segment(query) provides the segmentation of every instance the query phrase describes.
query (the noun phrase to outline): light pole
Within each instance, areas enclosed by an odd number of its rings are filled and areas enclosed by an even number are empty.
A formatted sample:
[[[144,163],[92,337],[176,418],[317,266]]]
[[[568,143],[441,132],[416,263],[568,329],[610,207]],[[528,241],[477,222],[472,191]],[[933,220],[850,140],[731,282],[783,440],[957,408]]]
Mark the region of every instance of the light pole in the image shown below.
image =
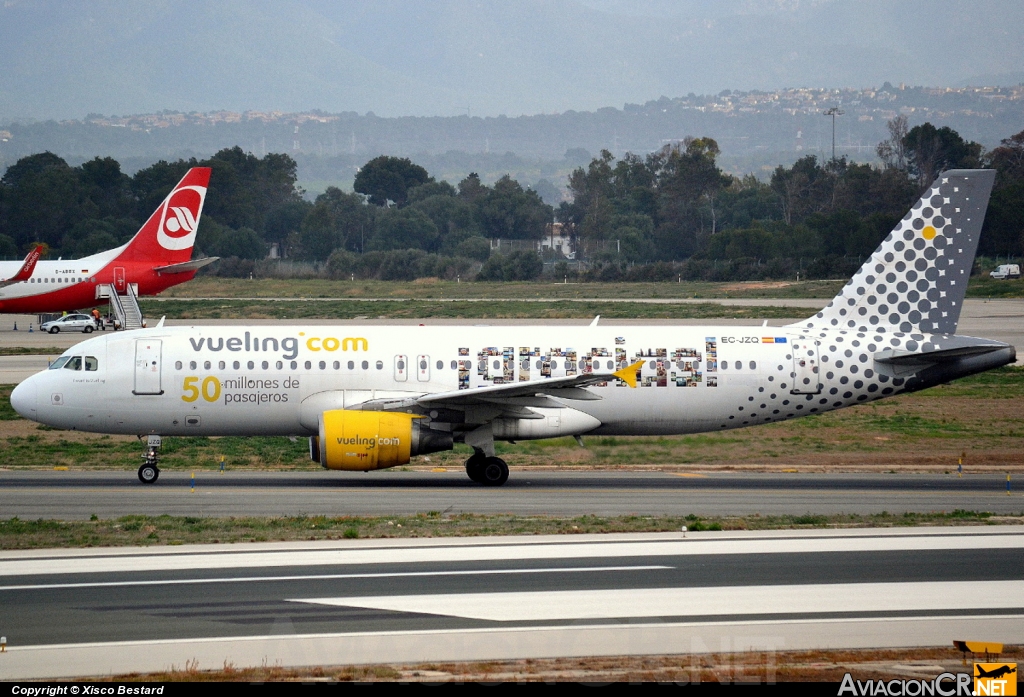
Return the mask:
[[[844,114],[845,112],[838,107],[832,107],[824,112],[824,115],[832,117],[832,159],[834,162],[836,158],[835,149],[835,118]]]

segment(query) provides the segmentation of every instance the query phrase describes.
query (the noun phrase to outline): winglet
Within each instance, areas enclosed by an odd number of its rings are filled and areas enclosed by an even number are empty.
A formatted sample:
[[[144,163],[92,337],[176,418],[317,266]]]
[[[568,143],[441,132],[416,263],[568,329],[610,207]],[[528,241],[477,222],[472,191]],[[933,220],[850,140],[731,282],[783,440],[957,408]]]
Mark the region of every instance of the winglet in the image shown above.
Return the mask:
[[[643,365],[644,361],[640,361],[614,372],[613,375],[619,379],[627,383],[631,388],[635,388],[637,383],[637,372]]]
[[[4,286],[20,282],[27,281],[31,276],[38,261],[42,255],[44,249],[44,245],[37,245],[26,257],[22,266],[16,274],[2,283]]]
[[[598,325],[600,319],[600,315],[596,315],[594,319],[589,326],[594,327]]]

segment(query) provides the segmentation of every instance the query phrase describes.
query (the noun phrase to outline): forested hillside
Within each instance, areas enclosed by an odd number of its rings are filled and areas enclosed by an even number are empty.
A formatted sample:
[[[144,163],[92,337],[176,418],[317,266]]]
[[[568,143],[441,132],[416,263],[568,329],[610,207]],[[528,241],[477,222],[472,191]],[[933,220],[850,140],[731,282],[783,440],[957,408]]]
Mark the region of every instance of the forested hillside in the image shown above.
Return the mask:
[[[303,271],[338,278],[408,279],[425,276],[520,280],[538,277],[544,268],[534,242],[557,231],[570,239],[576,252],[572,265],[555,252],[544,253],[559,275],[581,274],[592,280],[734,279],[847,276],[871,252],[939,172],[950,168],[991,167],[999,171],[978,253],[991,256],[1021,255],[1024,250],[1024,130],[987,152],[952,129],[924,124],[910,129],[904,117],[889,121],[890,137],[876,147],[882,167],[807,156],[790,166],[777,166],[768,181],[726,175],[718,164],[719,146],[712,138],[689,138],[644,156],[628,154],[618,159],[606,150],[574,170],[568,180],[571,199],[553,208],[533,189],[506,175],[489,187],[472,173],[456,182],[441,181],[410,159],[383,155],[362,164],[350,194],[332,186],[310,203],[297,187],[296,162],[286,154],[255,155],[228,148],[205,160],[161,161],[128,177],[113,158],[95,158],[75,167],[50,152],[20,158],[0,180],[0,258],[19,258],[36,242],[48,245],[50,257],[76,258],[125,243],[189,167],[203,164],[214,169],[196,244],[196,254],[223,257],[214,271],[223,275],[282,274],[281,265],[264,259],[273,244],[289,262],[308,262]],[[522,241],[492,253],[493,239]]]

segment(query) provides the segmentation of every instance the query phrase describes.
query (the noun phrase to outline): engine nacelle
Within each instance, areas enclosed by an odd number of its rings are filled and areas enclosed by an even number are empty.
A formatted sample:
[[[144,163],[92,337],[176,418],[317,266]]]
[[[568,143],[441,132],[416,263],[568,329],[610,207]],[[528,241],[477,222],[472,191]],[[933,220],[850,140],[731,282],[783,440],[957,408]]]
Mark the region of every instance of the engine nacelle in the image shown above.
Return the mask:
[[[422,417],[406,413],[342,410],[330,410],[322,413],[318,419],[319,436],[310,439],[310,456],[327,469],[365,471],[393,467],[408,463],[412,456],[453,448],[452,433],[429,429]]]

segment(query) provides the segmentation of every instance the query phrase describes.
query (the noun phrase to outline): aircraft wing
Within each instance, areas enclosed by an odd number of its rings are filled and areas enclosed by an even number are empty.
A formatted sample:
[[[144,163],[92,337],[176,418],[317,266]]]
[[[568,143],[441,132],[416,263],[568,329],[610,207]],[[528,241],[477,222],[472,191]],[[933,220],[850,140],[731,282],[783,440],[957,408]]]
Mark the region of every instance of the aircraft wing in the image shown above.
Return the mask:
[[[0,287],[4,287],[10,285],[28,280],[31,276],[38,261],[42,254],[44,249],[44,245],[37,245],[26,257],[22,266],[16,274],[8,279],[0,281]]]
[[[185,262],[156,267],[153,270],[159,273],[175,274],[195,271],[205,266],[218,260],[221,257],[205,257],[203,258],[195,259]]]
[[[527,407],[558,407],[562,405],[547,398],[552,397],[571,400],[596,400],[602,398],[581,388],[619,378],[635,389],[637,371],[644,361],[640,361],[612,373],[596,373],[505,384],[431,394],[416,399],[416,403],[424,407],[460,407],[485,404],[520,408]]]

